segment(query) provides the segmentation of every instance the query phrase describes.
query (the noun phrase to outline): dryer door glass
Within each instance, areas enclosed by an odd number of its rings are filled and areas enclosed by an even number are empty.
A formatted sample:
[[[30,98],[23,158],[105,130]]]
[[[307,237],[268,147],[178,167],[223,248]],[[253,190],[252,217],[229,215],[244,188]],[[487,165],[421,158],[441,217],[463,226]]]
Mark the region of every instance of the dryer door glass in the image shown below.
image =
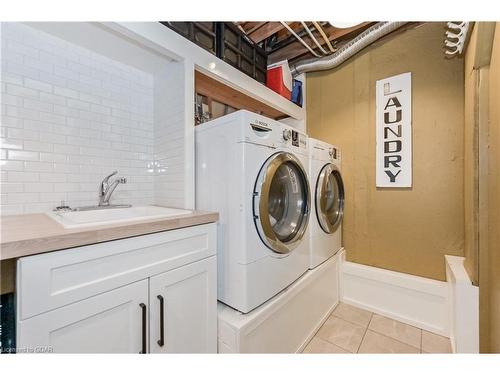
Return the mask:
[[[316,199],[315,199],[317,218],[322,229],[327,233],[333,233],[340,224],[343,218],[344,198],[344,188],[342,179],[339,169],[333,164],[327,164],[322,169],[318,177],[316,189]]]
[[[269,248],[278,253],[287,253],[300,243],[307,227],[309,212],[309,188],[306,174],[299,160],[291,154],[282,152],[274,155],[264,164],[257,180],[254,196],[254,211],[258,212],[255,218],[256,226],[259,232],[260,237]]]

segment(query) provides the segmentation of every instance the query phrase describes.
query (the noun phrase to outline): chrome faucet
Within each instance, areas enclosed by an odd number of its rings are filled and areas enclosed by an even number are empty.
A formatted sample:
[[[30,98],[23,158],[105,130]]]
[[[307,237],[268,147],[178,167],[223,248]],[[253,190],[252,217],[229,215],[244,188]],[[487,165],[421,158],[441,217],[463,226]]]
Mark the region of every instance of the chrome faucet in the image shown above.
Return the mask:
[[[108,180],[119,172],[115,171],[104,178],[100,185],[99,192],[99,207],[104,206],[110,206],[109,201],[113,192],[120,183],[124,185],[127,181],[127,179],[122,177],[116,178],[110,185]]]

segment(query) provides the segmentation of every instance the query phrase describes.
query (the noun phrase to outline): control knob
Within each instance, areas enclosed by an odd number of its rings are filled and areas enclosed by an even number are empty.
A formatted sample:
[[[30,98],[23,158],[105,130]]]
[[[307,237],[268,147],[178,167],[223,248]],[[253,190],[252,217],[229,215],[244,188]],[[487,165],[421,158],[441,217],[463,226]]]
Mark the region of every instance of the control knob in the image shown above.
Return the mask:
[[[291,130],[289,129],[284,129],[283,132],[283,138],[286,142],[287,141],[291,138]]]

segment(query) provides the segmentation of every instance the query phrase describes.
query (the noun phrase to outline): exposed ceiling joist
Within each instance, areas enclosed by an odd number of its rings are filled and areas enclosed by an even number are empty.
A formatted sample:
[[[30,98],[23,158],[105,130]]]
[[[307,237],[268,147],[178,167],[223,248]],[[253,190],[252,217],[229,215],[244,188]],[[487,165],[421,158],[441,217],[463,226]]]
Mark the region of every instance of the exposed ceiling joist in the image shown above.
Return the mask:
[[[249,36],[254,42],[259,43],[277,32],[281,31],[284,27],[280,22],[268,22],[262,26],[257,29],[250,34],[249,35]]]
[[[243,28],[247,34],[248,35],[252,34],[254,32],[267,23],[265,22],[247,22],[243,25]]]
[[[291,60],[308,53],[308,51],[301,43],[289,43],[289,44],[272,52],[269,56],[269,63],[272,63],[286,59]],[[348,28],[332,28],[329,30],[325,31],[327,36],[330,41],[340,41],[348,38],[352,34],[358,34],[374,23],[372,22],[362,22],[364,23]],[[317,48],[311,39],[305,34],[302,39],[312,48]],[[319,35],[318,40],[323,46],[327,47],[325,42]]]

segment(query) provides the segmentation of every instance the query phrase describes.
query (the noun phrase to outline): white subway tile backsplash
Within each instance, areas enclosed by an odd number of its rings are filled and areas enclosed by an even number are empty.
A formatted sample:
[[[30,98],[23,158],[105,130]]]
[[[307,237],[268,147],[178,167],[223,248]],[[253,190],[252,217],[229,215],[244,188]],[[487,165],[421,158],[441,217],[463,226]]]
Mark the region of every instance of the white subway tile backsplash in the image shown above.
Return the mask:
[[[61,66],[55,66],[54,69],[54,75],[60,77],[62,77],[73,80],[78,80],[79,76],[80,75],[76,72]]]
[[[55,114],[72,117],[78,117],[79,115],[79,110],[74,108],[66,107],[67,106],[54,105],[54,106],[53,110]]]
[[[38,178],[36,181],[45,182],[66,182],[67,178],[66,174],[56,173],[40,173]]]
[[[54,186],[54,192],[75,192],[79,191],[79,184],[75,183],[55,183]]]
[[[20,183],[0,183],[0,190],[3,194],[7,193],[22,192],[24,191],[24,184]]]
[[[59,76],[54,75],[53,73],[43,72],[39,72],[35,78],[36,79],[38,78],[40,81],[48,83],[55,86],[59,86],[60,88],[66,86],[67,82],[68,81],[64,78]],[[55,93],[55,88],[53,90]]]
[[[79,100],[73,99],[67,99],[67,106],[71,108],[74,108],[84,110],[90,110],[91,106],[90,103]]]
[[[70,89],[62,87],[56,87],[58,86],[54,87],[54,92],[57,96],[58,95],[71,98],[78,99],[79,95],[77,91]]]
[[[80,116],[83,120],[84,119],[91,121],[100,121],[102,116],[101,114],[91,112],[87,111],[80,110]]]
[[[95,95],[84,93],[81,92],[80,95],[80,100],[91,103],[97,104],[101,103],[101,98]]]
[[[41,121],[45,121],[51,123],[60,124],[64,124],[66,123],[66,119],[65,117],[60,115],[42,112],[39,113],[39,118]]]
[[[62,96],[55,95],[50,93],[40,92],[40,101],[43,101],[49,103],[56,104],[62,106],[66,105],[66,98]]]
[[[40,181],[40,177],[38,173],[29,172],[13,171],[7,171],[6,175],[4,178],[2,175],[2,181],[5,182],[26,182],[24,183],[36,182]]]
[[[5,127],[9,127],[22,128],[23,126],[23,120],[22,118],[3,116],[2,114],[1,120],[2,126]]]
[[[24,59],[24,66],[34,68],[42,72],[52,73],[53,71],[53,65],[50,63],[41,60],[37,58],[27,57],[27,55]]]
[[[66,144],[66,136],[64,135],[53,133],[43,132],[43,130],[40,134],[40,141],[45,142],[55,143],[62,144]]]
[[[39,132],[37,131],[24,129],[12,128],[7,128],[7,136],[10,138],[28,140],[38,140],[39,138]]]
[[[6,87],[7,93],[13,95],[18,96],[24,98],[31,98],[38,99],[40,93],[36,90],[12,84],[6,84]]]
[[[6,112],[5,115],[11,117],[15,117],[19,119],[38,119],[39,111],[24,108],[11,106],[5,105],[7,106],[2,106],[6,108]]]
[[[4,171],[23,171],[24,169],[24,163],[23,161],[11,160],[1,160],[0,163],[1,169]]]
[[[3,80],[2,84],[10,83],[23,86],[23,77],[20,75],[10,73],[6,71],[4,72],[2,72],[2,80]]]
[[[44,91],[48,93],[51,93],[53,88],[52,85],[49,84],[38,80],[34,80],[29,78],[24,78],[24,85],[26,88],[30,88],[39,91]],[[41,96],[44,93],[40,93]]]
[[[12,150],[8,150],[7,153],[7,158],[10,160],[19,160],[23,161],[30,160],[39,160],[39,153],[37,152],[28,151]]]
[[[52,209],[56,206],[62,201],[66,201],[67,199],[67,193],[61,192],[40,192],[39,197],[39,201],[42,202],[53,202],[57,205],[51,207],[47,210],[44,211],[48,211]],[[31,205],[27,208],[31,209]]]
[[[27,67],[18,63],[15,63],[11,61],[7,61],[3,64],[2,65],[2,69],[5,69],[5,72],[8,73],[14,74],[34,79],[38,79],[41,75],[39,71],[39,70],[29,67]]]
[[[50,152],[40,152],[40,161],[49,162],[64,163],[68,161],[68,155],[64,154],[58,154]]]
[[[96,104],[92,104],[91,107],[91,111],[95,113],[99,113],[105,115],[109,115],[111,112],[111,108]]]
[[[24,213],[24,205],[20,204],[3,204],[3,202],[0,206],[0,214],[3,215],[15,215]]]
[[[21,204],[25,202],[38,202],[39,198],[39,194],[37,193],[10,193],[5,196],[5,200],[1,203],[5,202],[5,204]]]
[[[6,50],[5,54],[7,55],[11,52],[17,53],[22,55],[25,56],[31,57],[38,58],[39,52],[39,50],[31,47],[25,43],[24,44],[19,42],[19,40],[11,40],[7,39],[5,43],[1,43],[6,46]]]
[[[0,208],[2,214],[12,214],[47,211],[65,201],[72,206],[96,204],[98,186],[103,177],[115,170],[129,182],[116,188],[112,201],[118,203],[145,204],[157,203],[183,206],[184,118],[182,87],[179,83],[182,79],[175,69],[157,77],[55,37],[23,24],[2,24],[2,89],[1,158],[0,163],[2,200]],[[169,170],[162,172],[152,167],[155,156],[161,158],[162,165],[168,165]],[[168,82],[161,83],[161,89],[157,91],[157,79]]]
[[[24,192],[39,193],[53,192],[54,190],[54,185],[51,183],[31,183],[29,184],[25,184],[24,188]],[[22,184],[17,184],[20,185]]]
[[[22,107],[23,105],[23,98],[15,95],[5,94],[7,93],[2,93],[2,104]]]
[[[3,138],[0,138],[0,147],[4,150],[6,151],[7,149],[22,150],[23,148],[23,143],[26,142],[21,139],[13,139],[5,138],[7,135],[6,129],[7,130],[9,129],[5,128],[1,128],[2,132],[2,136]]]
[[[41,102],[43,101],[29,99],[25,98],[23,101],[24,103],[24,107],[30,109],[38,110],[39,111],[52,112],[53,110],[53,105],[49,103]]]
[[[27,171],[40,172],[49,172],[53,171],[54,168],[52,163],[44,162],[32,162],[26,161],[25,164],[25,170]]]
[[[44,152],[40,154],[40,159],[41,161],[45,161],[47,160],[43,160],[41,155],[53,155],[51,154],[46,154],[53,151],[53,144],[44,142],[34,141],[25,140],[24,143],[24,150],[31,151],[37,151]]]

